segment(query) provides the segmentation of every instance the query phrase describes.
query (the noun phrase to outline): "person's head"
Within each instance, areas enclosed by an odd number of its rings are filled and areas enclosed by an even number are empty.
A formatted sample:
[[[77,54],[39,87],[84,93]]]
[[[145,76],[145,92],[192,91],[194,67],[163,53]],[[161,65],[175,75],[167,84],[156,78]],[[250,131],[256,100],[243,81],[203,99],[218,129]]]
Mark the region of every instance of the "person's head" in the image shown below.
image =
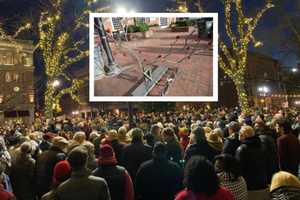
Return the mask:
[[[216,156],[214,160],[214,166],[217,173],[219,173],[224,172],[228,174],[232,180],[236,180],[237,178],[241,176],[241,171],[239,163],[236,158],[229,154],[221,154],[217,156]]]
[[[190,136],[191,143],[201,143],[202,141],[206,141],[205,133],[202,127],[199,126],[193,129],[192,130]]]
[[[275,173],[272,178],[270,189],[271,192],[279,188],[284,187],[292,187],[299,188],[300,190],[300,182],[298,178],[292,174],[288,172],[282,171]]]
[[[154,146],[152,154],[154,159],[165,159],[167,155],[167,152],[166,145],[160,142],[156,142]]]
[[[88,155],[89,159],[93,159],[95,158],[94,154],[95,152],[95,148],[94,144],[88,141],[86,141],[81,145],[86,148]]]
[[[119,128],[118,131],[118,138],[122,140],[126,138],[127,136],[127,128],[124,126],[123,126]]]
[[[138,128],[135,128],[131,130],[131,135],[133,144],[134,143],[139,142],[143,142],[143,133],[142,129]]]
[[[56,137],[54,137],[52,141],[53,148],[54,147],[56,147],[62,150],[63,151],[65,151],[69,143],[64,137],[58,136]]]
[[[88,156],[88,152],[87,151],[84,147],[80,146],[78,146],[71,150],[69,154],[67,159],[70,164],[72,171],[77,171],[86,168]]]
[[[100,147],[100,151],[98,159],[98,163],[100,166],[103,165],[116,165],[117,163],[117,162],[113,148],[110,145],[106,144],[105,145],[101,145]]]
[[[116,130],[112,129],[108,131],[108,138],[110,141],[113,140],[118,140],[118,134]]]
[[[253,137],[255,134],[254,129],[250,126],[244,125],[246,126],[242,126],[240,130],[239,136],[239,140],[242,141],[243,141],[248,138],[251,137]]]
[[[158,136],[160,134],[161,130],[160,126],[158,124],[154,124],[155,125],[152,125],[150,130],[151,134],[154,134],[152,135]]]
[[[281,134],[279,135],[286,134],[290,133],[292,129],[291,128],[291,123],[286,119],[279,119],[281,120],[277,120],[275,128],[276,128],[277,133]]]
[[[75,133],[73,137],[73,140],[77,141],[80,145],[81,144],[86,140],[86,135],[83,131],[79,131]]]
[[[55,165],[53,172],[53,183],[54,187],[56,187],[61,183],[65,181],[70,177],[71,171],[71,167],[68,161],[67,160],[63,160],[59,162]]]
[[[167,142],[173,139],[174,139],[175,135],[174,131],[173,129],[168,127],[169,128],[164,128],[162,132],[163,140]]]
[[[240,127],[239,123],[235,121],[231,121],[228,125],[228,129],[229,135],[231,135],[239,132],[240,128]]]
[[[25,142],[21,144],[20,149],[21,154],[24,155],[30,154],[32,150],[32,144],[29,142]]]
[[[211,196],[215,194],[219,187],[219,180],[212,164],[208,160],[203,157],[197,156],[192,156],[187,163],[186,167],[185,168],[184,180],[184,184],[188,190],[190,190],[194,192],[195,193],[199,193],[204,194],[207,196]]]

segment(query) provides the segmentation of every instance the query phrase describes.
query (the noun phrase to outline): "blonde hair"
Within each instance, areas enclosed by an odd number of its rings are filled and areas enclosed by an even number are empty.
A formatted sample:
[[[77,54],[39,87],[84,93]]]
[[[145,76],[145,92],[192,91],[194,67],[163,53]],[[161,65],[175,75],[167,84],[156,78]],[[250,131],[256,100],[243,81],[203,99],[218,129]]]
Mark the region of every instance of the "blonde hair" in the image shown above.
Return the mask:
[[[244,138],[248,138],[251,137],[255,135],[254,130],[251,126],[245,125],[246,126],[242,126],[240,132],[246,137]]]
[[[79,131],[75,133],[73,137],[73,140],[77,141],[80,145],[81,144],[86,140],[86,135],[83,131]]]
[[[270,189],[271,192],[281,187],[286,186],[295,187],[300,189],[300,182],[298,178],[292,174],[288,172],[282,171],[275,173],[272,178]]]

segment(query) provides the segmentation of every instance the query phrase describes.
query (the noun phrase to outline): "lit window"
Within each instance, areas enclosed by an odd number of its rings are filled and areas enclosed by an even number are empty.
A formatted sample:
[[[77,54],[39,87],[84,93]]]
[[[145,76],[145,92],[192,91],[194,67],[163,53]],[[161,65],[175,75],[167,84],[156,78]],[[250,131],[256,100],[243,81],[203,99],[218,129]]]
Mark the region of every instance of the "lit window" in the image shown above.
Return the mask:
[[[13,61],[13,57],[12,53],[8,53],[8,54],[2,56],[4,66],[5,65],[13,65],[14,64]]]
[[[33,94],[29,94],[29,102],[32,103],[34,102],[34,95]]]
[[[12,80],[11,73],[10,72],[6,72],[5,75],[5,81],[7,82],[11,82]]]
[[[19,73],[15,73],[17,72],[13,73],[13,79],[12,77],[13,81],[14,81],[18,82],[20,78]]]

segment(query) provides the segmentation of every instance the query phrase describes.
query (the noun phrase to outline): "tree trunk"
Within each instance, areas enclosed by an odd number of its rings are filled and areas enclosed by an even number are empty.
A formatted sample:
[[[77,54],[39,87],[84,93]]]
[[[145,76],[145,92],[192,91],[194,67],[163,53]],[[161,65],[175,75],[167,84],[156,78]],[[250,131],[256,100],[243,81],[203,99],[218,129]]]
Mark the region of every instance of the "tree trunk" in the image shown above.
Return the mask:
[[[248,95],[245,88],[245,83],[244,79],[240,79],[238,80],[234,80],[234,82],[236,89],[237,92],[239,105],[243,113],[248,114],[250,110],[249,105],[248,99]]]
[[[55,103],[54,92],[54,88],[49,84],[49,80],[48,82],[45,94],[45,114],[46,118],[51,119],[53,118],[53,107]]]

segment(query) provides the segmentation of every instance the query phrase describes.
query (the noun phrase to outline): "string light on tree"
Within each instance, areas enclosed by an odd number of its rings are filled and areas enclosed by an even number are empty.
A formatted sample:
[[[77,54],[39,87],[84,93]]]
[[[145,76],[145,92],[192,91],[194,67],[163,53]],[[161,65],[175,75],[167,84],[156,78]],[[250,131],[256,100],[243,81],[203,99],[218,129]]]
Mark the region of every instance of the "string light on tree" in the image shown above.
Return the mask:
[[[64,95],[69,94],[74,101],[80,102],[78,91],[81,87],[83,83],[83,80],[73,79],[66,74],[66,69],[73,65],[75,63],[85,58],[89,55],[87,47],[83,46],[86,42],[87,38],[74,39],[71,34],[80,29],[85,29],[87,32],[86,25],[88,19],[88,15],[91,11],[96,12],[93,8],[93,4],[97,2],[94,0],[85,0],[85,6],[81,13],[79,13],[73,22],[67,22],[74,25],[62,30],[61,26],[65,23],[63,14],[64,12],[64,5],[67,0],[53,0],[49,2],[52,9],[48,9],[41,14],[38,25],[39,35],[39,39],[37,47],[41,49],[47,78],[47,83],[45,95],[45,115],[49,118],[53,117],[53,112],[61,112],[60,100]],[[59,84],[57,78],[63,77],[68,84]],[[60,90],[55,89],[60,85]]]
[[[263,46],[262,42],[256,40],[253,34],[256,28],[258,23],[267,10],[275,6],[271,0],[266,0],[265,5],[262,9],[258,11],[254,17],[249,17],[245,16],[244,11],[242,4],[242,0],[224,0],[225,18],[225,25],[226,33],[231,44],[227,46],[223,41],[219,41],[220,47],[219,66],[223,69],[226,74],[232,79],[237,91],[239,102],[241,108],[244,113],[250,113],[248,97],[245,87],[245,77],[247,62],[249,45],[252,43],[255,48]],[[234,7],[237,14],[237,24],[235,31],[231,22],[233,13],[232,7]]]

